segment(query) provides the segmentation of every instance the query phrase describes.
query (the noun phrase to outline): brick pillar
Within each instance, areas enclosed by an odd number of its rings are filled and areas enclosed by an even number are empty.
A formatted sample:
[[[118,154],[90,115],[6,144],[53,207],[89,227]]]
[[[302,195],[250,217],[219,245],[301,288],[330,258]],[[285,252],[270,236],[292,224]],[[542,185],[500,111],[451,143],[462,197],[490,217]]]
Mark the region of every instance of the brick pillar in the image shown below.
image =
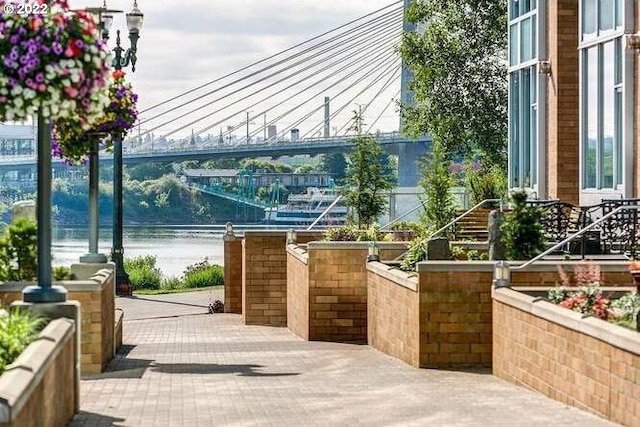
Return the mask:
[[[547,174],[548,198],[557,199],[570,203],[579,204],[579,91],[578,82],[579,78],[578,31],[578,1],[557,0],[548,2],[548,14],[547,18],[548,32],[548,49],[552,72],[547,81],[548,97]]]
[[[225,313],[231,313],[242,314],[242,239],[232,235],[224,235],[224,242],[224,309]]]

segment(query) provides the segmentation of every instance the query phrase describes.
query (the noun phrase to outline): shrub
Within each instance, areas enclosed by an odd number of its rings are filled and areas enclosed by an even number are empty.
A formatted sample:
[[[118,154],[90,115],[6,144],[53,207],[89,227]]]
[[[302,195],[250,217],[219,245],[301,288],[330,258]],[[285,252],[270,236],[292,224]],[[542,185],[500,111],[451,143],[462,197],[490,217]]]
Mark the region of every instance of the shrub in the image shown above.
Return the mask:
[[[184,288],[184,285],[180,278],[176,277],[169,277],[171,278],[166,278],[162,280],[160,287],[160,290],[167,291],[182,289]]]
[[[224,271],[221,265],[210,265],[206,259],[205,261],[187,267],[184,273],[184,278],[183,280],[185,288],[199,288],[211,286],[220,286],[224,285]]]
[[[327,229],[325,236],[325,240],[330,241],[386,241],[391,240],[392,236],[386,233],[381,231],[378,225],[375,224],[365,229],[359,229],[354,226],[341,226]]]
[[[508,186],[508,181],[505,171],[496,164],[488,168],[482,166],[480,169],[474,168],[470,165],[465,165],[465,186],[469,194],[472,205],[475,205],[487,199],[501,199],[507,194]]]
[[[614,311],[618,320],[623,321],[621,322],[635,323],[636,317],[640,309],[640,295],[636,292],[629,292],[611,303],[611,307]]]
[[[503,242],[505,245],[507,258],[513,260],[521,260],[530,259],[541,253],[545,247],[543,232],[543,228],[541,224],[542,214],[540,209],[526,204],[527,198],[527,193],[522,191],[512,193],[512,199],[514,206],[513,211],[505,216],[505,220],[502,226],[503,236]]]
[[[422,220],[429,228],[432,233],[448,224],[451,220],[455,218],[455,204],[451,189],[455,181],[449,171],[450,162],[441,144],[435,143],[432,151],[427,159],[420,162],[420,166],[422,177],[420,184],[424,189],[426,198],[424,205],[425,207]],[[442,233],[443,236],[450,236],[453,230],[449,229]]]
[[[5,371],[7,366],[13,362],[22,352],[37,336],[40,331],[46,324],[46,319],[41,317],[36,316],[27,311],[16,310],[8,314],[0,314],[0,375]]]
[[[131,283],[134,289],[142,289],[159,290],[162,279],[162,275],[160,270],[156,266],[157,257],[150,255],[146,255],[124,260],[124,267],[128,274]]]
[[[63,266],[54,266],[53,269],[53,278],[55,281],[68,280],[72,280],[73,276],[69,267]]]
[[[426,260],[427,256],[427,237],[420,237],[412,240],[409,244],[407,252],[405,253],[400,265],[400,268],[404,271],[415,271],[416,266],[417,262]]]
[[[23,218],[17,220],[6,228],[4,232],[4,236],[0,239],[0,281],[31,281],[35,279],[37,264],[37,230],[36,225],[33,221]]]

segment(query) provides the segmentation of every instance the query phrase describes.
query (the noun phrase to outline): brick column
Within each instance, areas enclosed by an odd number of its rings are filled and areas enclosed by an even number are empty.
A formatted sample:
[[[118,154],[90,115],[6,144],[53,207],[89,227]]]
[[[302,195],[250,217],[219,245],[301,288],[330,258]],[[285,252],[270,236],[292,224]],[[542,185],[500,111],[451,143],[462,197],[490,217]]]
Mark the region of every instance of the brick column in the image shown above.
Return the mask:
[[[547,171],[548,199],[558,199],[570,203],[579,204],[579,89],[578,82],[579,78],[578,31],[578,1],[548,1],[547,32],[549,59],[553,70],[547,81],[548,98]]]
[[[225,313],[231,313],[242,314],[242,239],[232,235],[225,235],[223,239],[224,243],[224,309]]]

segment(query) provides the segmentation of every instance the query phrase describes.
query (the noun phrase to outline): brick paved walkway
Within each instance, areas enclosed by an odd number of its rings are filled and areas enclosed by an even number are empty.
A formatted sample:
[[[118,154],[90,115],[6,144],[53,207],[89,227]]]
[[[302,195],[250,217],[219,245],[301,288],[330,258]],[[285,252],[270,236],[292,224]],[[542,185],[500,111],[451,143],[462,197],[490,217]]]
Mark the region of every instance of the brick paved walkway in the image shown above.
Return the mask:
[[[106,373],[83,379],[81,386],[81,410],[70,426],[349,426],[353,425],[388,426],[600,426],[613,425],[590,414],[565,406],[522,388],[506,383],[485,372],[463,372],[414,369],[367,346],[302,341],[283,328],[243,326],[239,315],[206,314],[209,301],[220,294],[206,292],[135,298],[118,298],[117,305],[125,310],[124,339],[125,345]]]

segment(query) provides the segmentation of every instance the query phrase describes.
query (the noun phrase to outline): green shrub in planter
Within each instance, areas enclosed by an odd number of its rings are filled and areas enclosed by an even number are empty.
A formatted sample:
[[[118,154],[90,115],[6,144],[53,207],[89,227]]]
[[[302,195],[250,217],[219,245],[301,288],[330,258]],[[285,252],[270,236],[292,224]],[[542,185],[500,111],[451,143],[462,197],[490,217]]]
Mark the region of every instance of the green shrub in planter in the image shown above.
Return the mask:
[[[37,336],[40,331],[46,324],[46,319],[41,317],[36,316],[27,311],[16,310],[10,313],[4,311],[0,311],[0,375],[5,371],[7,366],[13,362],[22,352]]]

